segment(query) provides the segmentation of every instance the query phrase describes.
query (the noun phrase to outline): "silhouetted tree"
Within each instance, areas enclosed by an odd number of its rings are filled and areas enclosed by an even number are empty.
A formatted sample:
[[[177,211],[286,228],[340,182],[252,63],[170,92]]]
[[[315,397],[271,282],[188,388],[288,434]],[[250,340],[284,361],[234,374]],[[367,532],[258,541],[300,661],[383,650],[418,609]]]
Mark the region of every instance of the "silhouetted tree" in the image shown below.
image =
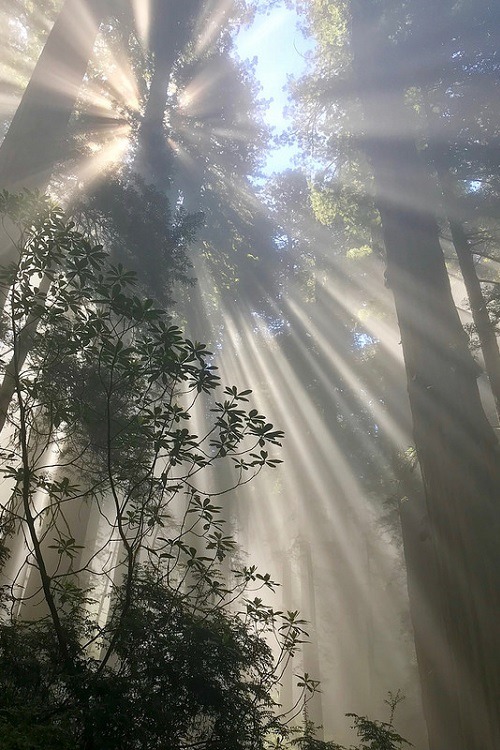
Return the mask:
[[[476,380],[477,373],[452,299],[435,216],[440,200],[438,191],[415,144],[419,123],[405,102],[412,86],[430,86],[447,61],[447,84],[461,61],[454,63],[455,41],[451,33],[441,45],[443,27],[428,4],[405,4],[400,8],[387,3],[351,3],[347,4],[325,3],[310,14],[324,54],[320,74],[309,86],[310,100],[315,100],[325,143],[336,142],[336,132],[347,136],[365,152],[373,171],[375,204],[381,218],[387,265],[387,282],[394,294],[405,360],[416,447],[423,476],[434,565],[428,576],[418,580],[428,587],[434,633],[427,629],[425,635],[437,639],[441,659],[432,675],[422,670],[422,685],[430,690],[425,704],[433,748],[495,748],[499,741],[498,683],[500,647],[495,623],[499,616],[498,545],[499,515],[495,503],[500,494],[497,440],[480,403]],[[436,53],[428,65],[416,65],[422,50],[417,44],[406,46],[407,39],[419,38],[417,5],[426,9],[428,42]],[[417,621],[417,650],[430,646],[420,639]],[[431,592],[437,581],[436,596]]]

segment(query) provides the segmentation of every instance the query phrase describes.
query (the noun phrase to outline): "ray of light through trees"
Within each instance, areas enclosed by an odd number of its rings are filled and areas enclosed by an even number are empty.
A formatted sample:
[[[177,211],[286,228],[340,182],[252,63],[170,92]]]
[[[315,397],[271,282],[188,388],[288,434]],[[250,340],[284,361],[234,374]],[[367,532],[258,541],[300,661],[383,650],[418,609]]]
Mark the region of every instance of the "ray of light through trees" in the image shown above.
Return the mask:
[[[29,618],[43,600],[55,623],[67,671],[73,647],[85,637],[95,675],[116,663],[140,669],[120,641],[134,590],[140,604],[160,618],[151,579],[132,579],[141,566],[152,563],[156,544],[164,605],[178,616],[179,633],[187,626],[175,597],[187,589],[198,603],[189,611],[196,630],[200,612],[250,655],[246,631],[237,631],[241,566],[255,564],[281,586],[263,582],[262,600],[245,614],[270,645],[280,632],[266,620],[265,607],[297,611],[309,635],[286,652],[286,670],[266,679],[269,657],[256,647],[254,667],[272,698],[253,716],[260,733],[240,732],[241,747],[294,746],[286,730],[267,718],[290,710],[292,726],[305,728],[296,744],[305,750],[339,747],[328,742],[356,742],[345,714],[351,712],[360,738],[363,716],[387,718],[386,696],[394,714],[371,750],[401,748],[392,724],[420,750],[498,750],[500,646],[496,623],[499,612],[498,338],[498,13],[491,2],[443,2],[437,9],[427,0],[45,0],[0,2],[0,189],[45,191],[64,210],[54,221],[61,235],[74,229],[102,249],[117,270],[129,264],[136,274],[138,300],[152,300],[132,325],[119,305],[128,280],[109,291],[89,276],[91,313],[111,305],[112,315],[124,315],[113,330],[128,353],[139,326],[167,307],[167,321],[186,330],[187,343],[177,342],[200,363],[199,385],[216,365],[223,384],[251,390],[255,414],[285,433],[279,466],[265,469],[267,454],[242,468],[235,492],[230,457],[242,435],[206,449],[196,442],[222,409],[220,430],[232,419],[210,389],[189,403],[189,387],[181,400],[189,430],[172,443],[160,460],[175,465],[176,440],[187,440],[185,487],[162,517],[145,501],[140,522],[122,518],[128,500],[118,458],[110,449],[107,481],[120,485],[119,493],[100,497],[97,510],[78,503],[65,515],[54,499],[62,490],[51,484],[67,457],[76,474],[86,452],[64,432],[74,415],[52,421],[44,451],[36,453],[45,419],[34,406],[28,434],[23,419],[24,378],[29,383],[25,402],[37,397],[32,362],[47,361],[39,333],[53,331],[37,305],[15,313],[19,301],[2,281],[7,324],[2,327],[2,384],[0,386],[4,446],[20,434],[26,452],[23,476],[9,468],[0,496],[6,508],[24,483],[29,453],[34,475],[46,461],[47,475],[33,495],[33,514],[26,523],[18,510],[0,531],[11,547],[3,575],[16,603],[11,607],[13,622]],[[222,743],[236,742],[220,713],[193,713],[189,730],[171,729],[179,748],[210,747],[220,722]],[[5,194],[0,244],[4,264],[18,259],[25,231],[29,237],[23,208],[16,218]],[[24,281],[43,309],[65,288],[55,271],[39,258],[35,291]],[[78,605],[95,619],[95,635],[81,621],[75,644],[64,635],[65,606]],[[51,580],[73,580],[72,563],[89,553],[58,615]],[[231,539],[208,537],[214,519],[198,508],[199,494],[215,504],[217,518]],[[99,747],[83,698],[81,748]],[[173,479],[156,467],[144,474],[155,489]],[[85,319],[83,300],[68,303],[65,320]],[[135,419],[146,443],[149,402]],[[262,450],[267,427],[246,423]],[[128,407],[140,409],[140,386],[133,380]],[[123,462],[130,473],[136,442],[123,447]],[[136,549],[129,530],[150,523]],[[84,466],[97,484],[97,461]],[[71,353],[73,367],[83,367],[84,355]],[[251,711],[245,700],[227,711]],[[196,342],[206,342],[210,354],[199,354]],[[200,519],[190,527],[193,502]],[[142,373],[157,384],[158,372]]]

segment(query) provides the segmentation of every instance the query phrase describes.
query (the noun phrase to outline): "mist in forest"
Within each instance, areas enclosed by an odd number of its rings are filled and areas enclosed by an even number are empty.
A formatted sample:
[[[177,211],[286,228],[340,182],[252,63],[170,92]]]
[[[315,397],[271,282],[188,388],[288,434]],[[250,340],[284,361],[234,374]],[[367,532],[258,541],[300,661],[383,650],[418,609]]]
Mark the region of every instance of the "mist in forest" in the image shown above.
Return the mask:
[[[287,613],[299,611],[308,635],[295,650],[274,689],[276,702],[293,716],[292,723],[314,722],[317,741],[355,742],[348,712],[390,723],[419,750],[496,750],[500,737],[498,614],[500,609],[498,414],[500,410],[498,203],[498,51],[500,15],[491,2],[373,2],[230,0],[122,0],[47,0],[37,2],[1,3],[0,187],[14,193],[25,188],[48,193],[78,230],[103,247],[109,259],[137,273],[137,295],[167,309],[169,321],[211,352],[204,367],[216,366],[223,383],[252,391],[252,406],[285,435],[278,465],[217,498],[231,480],[231,469],[209,469],[203,492],[218,499],[225,525],[237,543],[223,554],[222,575],[232,585],[237,565],[255,565],[280,585],[261,594],[265,604]],[[16,618],[33,609],[43,588],[20,514],[2,533],[12,538],[2,581],[17,591]],[[76,505],[64,521],[76,550],[97,544],[109,506],[99,512]],[[11,401],[16,392],[7,363],[11,338],[3,338],[1,403],[4,444],[14,432]],[[111,611],[108,596],[117,579],[119,547],[107,558],[104,543],[95,564],[110,567],[93,609],[104,624]],[[215,405],[195,403],[188,428],[199,436],[206,431]],[[0,245],[4,264],[15,259],[13,231],[4,221]],[[297,678],[303,673],[321,684],[303,709]],[[16,487],[12,474],[1,480],[1,501],[7,509]],[[52,548],[48,557],[57,577],[61,562]]]

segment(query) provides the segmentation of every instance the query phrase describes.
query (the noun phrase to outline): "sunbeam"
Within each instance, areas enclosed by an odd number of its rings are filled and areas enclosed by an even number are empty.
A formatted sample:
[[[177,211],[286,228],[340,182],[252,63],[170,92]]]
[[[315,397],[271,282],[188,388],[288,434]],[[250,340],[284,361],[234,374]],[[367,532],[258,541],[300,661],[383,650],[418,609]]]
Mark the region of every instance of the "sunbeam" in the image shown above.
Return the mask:
[[[401,750],[407,737],[417,750],[497,750],[500,746],[500,593],[498,421],[500,415],[499,104],[498,61],[499,13],[490,2],[405,3],[334,0],[253,3],[241,0],[131,0],[125,4],[92,0],[14,0],[0,6],[0,256],[7,269],[0,273],[0,570],[0,714],[19,746],[61,741],[61,747],[199,748],[378,747]]]
[[[374,424],[389,437],[395,448],[407,446],[408,435],[394,419],[350,364],[336,353],[331,309],[314,315],[303,310],[299,300],[285,299],[282,313],[289,319],[290,331],[287,337],[301,356],[281,352],[280,339],[267,335],[265,323],[249,325],[253,312],[240,295],[237,309],[225,307],[223,314],[223,347],[219,356],[221,373],[227,382],[262,384],[256,394],[256,406],[285,429],[284,465],[275,477],[259,479],[238,502],[242,543],[264,567],[274,571],[281,568],[280,555],[284,554],[299,580],[305,581],[297,566],[292,549],[297,539],[315,539],[312,548],[314,579],[308,586],[287,585],[282,592],[282,607],[292,607],[297,600],[306,617],[317,621],[315,632],[321,661],[331,667],[320,671],[328,694],[335,694],[346,712],[353,701],[368,711],[373,709],[377,694],[366,688],[375,680],[376,665],[357,671],[353,666],[359,656],[364,628],[368,628],[376,640],[378,650],[387,649],[386,668],[398,673],[406,670],[404,647],[394,648],[394,635],[389,635],[404,606],[404,588],[395,579],[393,591],[379,594],[378,602],[374,600],[373,581],[393,576],[399,554],[385,534],[374,535],[372,529],[378,515],[345,453],[345,447],[336,441],[328,418],[304,388],[305,372],[327,391],[333,391],[336,404],[346,421],[339,424],[340,434],[354,425],[348,422],[354,404],[342,393],[346,388],[372,417]],[[198,270],[201,299],[211,297],[208,269]],[[359,451],[367,456],[371,451],[370,436],[359,432],[356,437]],[[332,558],[337,572],[335,585],[324,583]],[[309,600],[312,584],[321,600],[313,613]],[[327,613],[336,612],[334,633],[326,646],[325,639],[331,627]],[[312,359],[304,344],[313,340],[321,355]],[[329,730],[342,737],[342,731],[324,715],[323,720]],[[301,657],[293,663],[296,670],[311,664],[308,657]],[[291,702],[296,692],[283,688],[282,700]],[[341,303],[338,297],[330,292],[326,298],[334,308]],[[343,311],[355,306],[353,300],[341,299]],[[371,578],[367,578],[366,554],[370,556]],[[393,328],[384,320],[384,326],[390,329],[393,348],[395,337]],[[400,350],[392,348],[392,354],[401,362]],[[353,627],[353,618],[359,622],[359,630]],[[364,664],[371,664],[368,651]]]
[[[132,0],[132,5],[134,16],[135,24],[139,38],[144,49],[147,50],[149,43],[149,37],[151,25],[151,0]]]
[[[202,12],[199,15],[196,23],[194,36],[195,42],[195,55],[200,58],[213,44],[216,40],[225,24],[226,18],[233,8],[233,0],[210,0],[204,4]]]

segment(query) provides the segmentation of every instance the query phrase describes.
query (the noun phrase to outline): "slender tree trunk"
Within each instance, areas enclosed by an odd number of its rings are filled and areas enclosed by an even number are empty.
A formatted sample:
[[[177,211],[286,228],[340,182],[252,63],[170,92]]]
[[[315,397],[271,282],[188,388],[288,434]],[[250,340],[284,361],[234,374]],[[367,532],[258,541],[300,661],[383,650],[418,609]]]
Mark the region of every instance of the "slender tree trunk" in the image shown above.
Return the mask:
[[[3,431],[7,417],[8,409],[15,392],[15,377],[16,369],[22,370],[25,361],[31,347],[33,333],[37,330],[39,319],[37,315],[33,313],[27,321],[18,339],[17,351],[13,354],[11,359],[5,367],[3,380],[0,386],[0,433]],[[46,275],[41,282],[37,296],[40,304],[45,304],[46,295],[50,287],[50,280]]]
[[[370,4],[352,0],[352,55],[366,126],[365,149],[373,167],[377,205],[382,221],[387,258],[388,279],[393,291],[403,347],[415,441],[423,479],[439,596],[429,595],[435,636],[446,652],[437,681],[446,692],[445,702],[436,693],[431,698],[451,711],[444,711],[442,741],[431,750],[497,750],[500,746],[500,525],[499,513],[500,485],[500,458],[497,440],[480,403],[474,363],[453,300],[439,237],[438,226],[431,210],[434,187],[428,178],[408,128],[402,93],[390,85],[394,63],[387,51],[390,43],[381,31],[380,20]],[[448,732],[444,724],[450,714],[454,718]]]
[[[452,239],[456,252],[469,301],[472,316],[480,343],[486,371],[495,402],[498,417],[500,418],[500,352],[494,327],[490,319],[486,303],[477,274],[471,247],[462,223],[456,218],[456,214],[453,209],[453,178],[446,169],[438,168],[438,174],[443,192]]]
[[[498,417],[500,418],[500,352],[494,326],[491,321],[476,270],[472,251],[460,214],[457,204],[456,191],[457,183],[446,162],[446,147],[443,151],[442,140],[439,136],[439,121],[431,106],[428,94],[424,90],[423,95],[424,110],[426,117],[430,150],[434,167],[438,177],[444,201],[445,212],[450,228],[452,238],[470,305],[472,316],[480,343],[486,371],[494,399]]]
[[[194,20],[201,7],[203,0],[183,0],[182,4],[175,0],[153,0],[151,16],[152,20],[149,43],[154,63],[154,72],[143,117],[139,130],[135,169],[146,181],[161,190],[166,190],[171,180],[172,164],[172,148],[167,144],[164,121],[168,97],[168,90],[174,63],[190,39]]]

